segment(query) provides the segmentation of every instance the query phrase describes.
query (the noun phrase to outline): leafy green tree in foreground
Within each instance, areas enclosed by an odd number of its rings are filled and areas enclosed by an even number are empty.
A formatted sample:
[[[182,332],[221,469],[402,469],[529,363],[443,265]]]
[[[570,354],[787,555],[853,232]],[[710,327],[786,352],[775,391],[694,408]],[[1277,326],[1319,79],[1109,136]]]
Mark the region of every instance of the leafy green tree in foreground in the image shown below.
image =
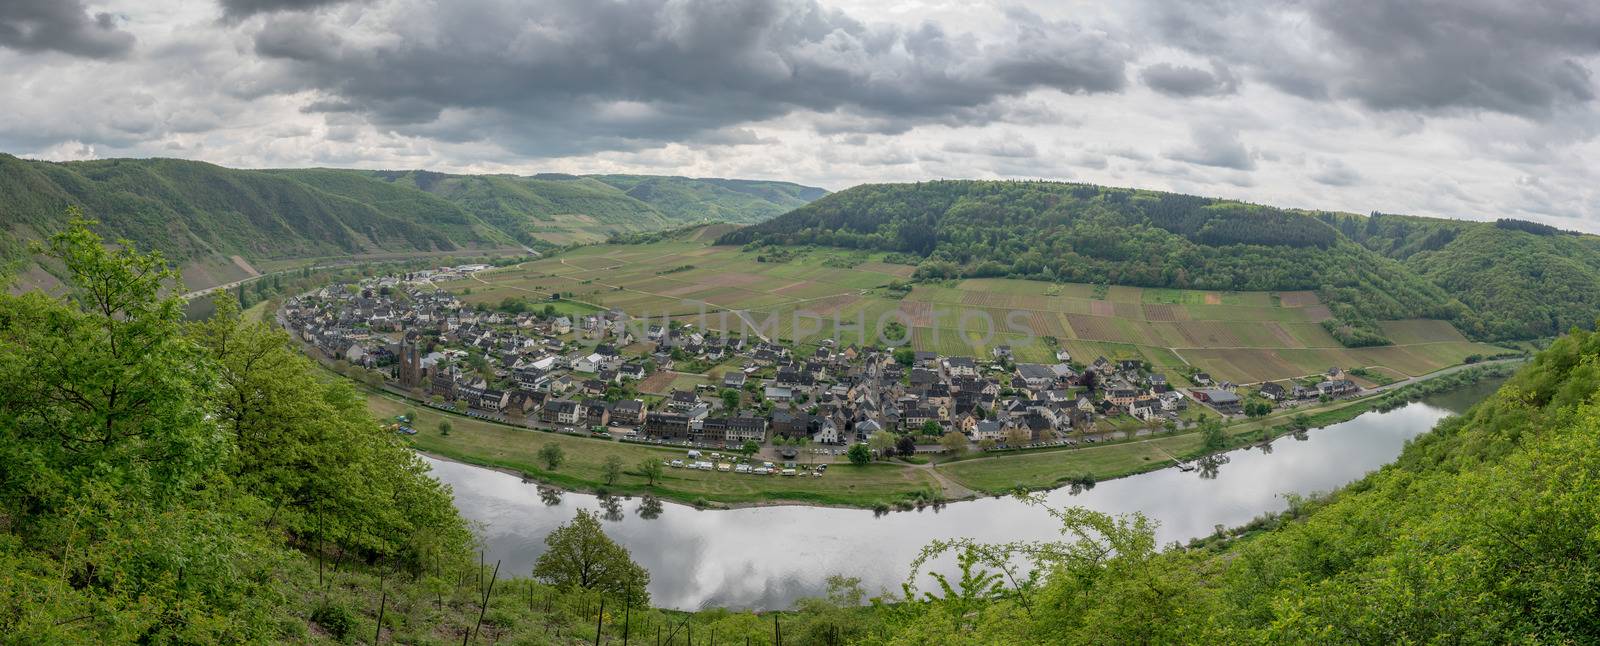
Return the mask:
[[[537,560],[532,573],[535,578],[561,589],[578,588],[601,591],[618,597],[630,605],[648,605],[649,594],[646,589],[650,578],[649,572],[633,562],[628,551],[613,541],[603,532],[599,518],[592,512],[580,509],[572,521],[553,530],[545,539],[547,550]]]
[[[869,463],[872,458],[871,450],[867,444],[862,444],[858,443],[851,446],[847,452],[847,457],[852,464],[859,465],[864,465]]]
[[[232,298],[220,297],[215,317],[185,326],[175,277],[159,254],[141,254],[125,240],[109,251],[83,220],[77,218],[39,250],[65,269],[66,297],[0,292],[0,465],[0,582],[0,635],[20,643],[243,643],[276,641],[287,587],[300,583],[280,580],[284,565],[302,557],[289,548],[319,546],[348,560],[417,572],[462,564],[471,538],[442,486],[426,476],[426,465],[367,414],[363,400],[346,384],[320,380],[307,360],[293,351],[286,336],[258,323],[244,324]]]

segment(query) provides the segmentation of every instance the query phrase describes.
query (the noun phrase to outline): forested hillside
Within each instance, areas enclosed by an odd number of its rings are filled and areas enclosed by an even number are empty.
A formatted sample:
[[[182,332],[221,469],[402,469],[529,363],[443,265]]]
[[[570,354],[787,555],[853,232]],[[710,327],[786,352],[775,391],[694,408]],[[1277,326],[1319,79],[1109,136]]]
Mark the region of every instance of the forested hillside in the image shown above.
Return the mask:
[[[61,273],[59,266],[28,266],[25,242],[43,238],[65,227],[64,210],[71,205],[103,215],[96,230],[109,239],[126,239],[160,252],[184,270],[190,287],[203,287],[249,276],[245,263],[279,259],[383,253],[452,252],[515,246],[508,236],[449,203],[426,194],[367,180],[343,181],[339,176],[307,172],[296,176],[224,168],[204,163],[170,159],[114,160],[61,163],[37,162],[0,154],[0,260],[17,264],[35,286],[50,279],[41,269]]]
[[[545,243],[597,242],[614,234],[646,232],[712,221],[751,223],[764,221],[826,194],[824,190],[783,182],[689,178],[664,176],[543,174],[531,176],[495,175],[455,175],[421,171],[374,171],[369,175],[394,183],[414,187],[442,197],[530,245]]]
[[[1378,213],[1368,217],[1345,215],[1327,219],[1348,237],[1401,263],[1427,280],[1441,287],[1468,306],[1467,316],[1456,322],[1462,331],[1477,338],[1496,340],[1548,336],[1562,333],[1575,326],[1592,327],[1600,313],[1600,237],[1572,233],[1531,222],[1504,220],[1493,223],[1413,217]]]
[[[1406,270],[1398,263],[1349,240],[1325,222],[1306,213],[1249,204],[1159,192],[1047,182],[943,181],[911,184],[865,185],[834,194],[773,220],[724,235],[723,244],[818,244],[902,252],[919,258],[918,278],[1007,276],[1066,281],[1217,290],[1320,290],[1336,316],[1327,326],[1350,346],[1385,343],[1373,322],[1380,319],[1458,317],[1463,307],[1444,290]]]
[[[1224,290],[1318,290],[1336,318],[1327,324],[1344,343],[1358,345],[1384,342],[1372,320],[1421,317],[1447,319],[1476,340],[1502,340],[1554,336],[1575,326],[1592,327],[1600,311],[1600,239],[1523,221],[1473,222],[1378,214],[1369,217],[1344,213],[1308,212],[1153,191],[1046,182],[942,181],[912,184],[866,185],[831,195],[778,218],[724,235],[723,244],[816,244],[897,251],[913,257],[922,278],[1008,276],[1067,281]]]
[[[463,176],[414,171],[393,172],[327,169],[235,170],[199,162],[168,159],[121,159],[60,163],[25,160],[0,153],[0,262],[11,263],[26,287],[59,287],[60,267],[28,263],[26,242],[40,240],[66,226],[62,214],[69,205],[104,214],[96,230],[108,239],[126,239],[161,252],[181,269],[186,283],[193,290],[252,276],[251,262],[373,254],[393,255],[539,248],[605,240],[610,234],[655,231],[708,221],[757,222],[806,203],[824,191],[788,183],[644,176]]]

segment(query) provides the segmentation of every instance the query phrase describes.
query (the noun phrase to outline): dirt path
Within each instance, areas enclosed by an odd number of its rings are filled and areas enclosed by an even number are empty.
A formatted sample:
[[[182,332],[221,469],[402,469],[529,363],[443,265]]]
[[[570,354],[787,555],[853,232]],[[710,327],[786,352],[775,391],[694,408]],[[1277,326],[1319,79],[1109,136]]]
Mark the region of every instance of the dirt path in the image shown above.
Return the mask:
[[[976,492],[970,489],[941,473],[933,462],[925,464],[906,464],[907,467],[923,470],[940,484],[943,496],[948,500],[962,499],[976,497]]]

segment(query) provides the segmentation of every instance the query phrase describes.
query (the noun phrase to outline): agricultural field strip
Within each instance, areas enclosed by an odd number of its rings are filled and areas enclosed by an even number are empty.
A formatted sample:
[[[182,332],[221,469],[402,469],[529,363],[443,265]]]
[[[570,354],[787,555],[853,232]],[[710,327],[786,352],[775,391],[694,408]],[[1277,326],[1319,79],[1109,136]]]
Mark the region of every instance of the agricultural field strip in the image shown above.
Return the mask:
[[[517,266],[560,263],[547,277],[563,282],[588,283],[640,296],[648,300],[624,299],[632,304],[696,293],[725,303],[730,299],[777,299],[760,308],[785,313],[809,302],[826,302],[843,320],[898,309],[916,318],[912,327],[917,336],[933,331],[919,313],[929,306],[966,304],[991,313],[1015,310],[1027,313],[1026,326],[1032,334],[1055,336],[1065,341],[1123,347],[1123,352],[1150,357],[1170,356],[1183,365],[1213,366],[1247,372],[1240,364],[1213,357],[1196,364],[1179,351],[1324,352],[1326,360],[1372,359],[1370,349],[1346,349],[1319,331],[1315,314],[1320,307],[1313,294],[1164,290],[1111,286],[1100,299],[1092,298],[1093,286],[1070,284],[1045,285],[1040,295],[1040,283],[1007,279],[969,279],[953,288],[918,284],[910,295],[899,300],[866,294],[866,288],[838,286],[845,291],[802,298],[785,296],[782,291],[817,292],[833,279],[871,273],[886,281],[896,278],[893,274],[831,268],[811,263],[778,263],[754,267],[735,252],[712,251],[702,247],[676,245],[659,253],[589,254],[573,257],[530,261]],[[1396,321],[1392,326],[1406,342],[1387,347],[1391,364],[1365,365],[1403,374],[1434,371],[1437,363],[1455,361],[1465,340],[1452,328],[1440,329],[1437,321]],[[917,341],[916,346],[953,354],[972,354],[983,343],[981,334],[960,335],[940,324],[941,336]],[[618,269],[633,282],[664,278],[679,286],[665,290],[643,289],[627,281],[607,282],[586,275],[615,276]],[[749,272],[763,279],[702,282],[695,277],[720,271]],[[498,271],[492,277],[506,280],[479,283],[536,294],[542,292],[508,283],[522,279],[513,272]],[[1087,338],[1071,324],[1072,319],[1109,326],[1096,338]],[[1315,360],[1298,354],[1291,358],[1270,357],[1269,362],[1285,368]],[[996,329],[988,344],[1014,342],[1020,336]],[[650,271],[655,267],[694,266],[682,276]],[[711,302],[706,313],[732,310],[733,305]],[[792,332],[792,326],[783,325],[779,335]],[[1194,333],[1212,342],[1188,338]]]

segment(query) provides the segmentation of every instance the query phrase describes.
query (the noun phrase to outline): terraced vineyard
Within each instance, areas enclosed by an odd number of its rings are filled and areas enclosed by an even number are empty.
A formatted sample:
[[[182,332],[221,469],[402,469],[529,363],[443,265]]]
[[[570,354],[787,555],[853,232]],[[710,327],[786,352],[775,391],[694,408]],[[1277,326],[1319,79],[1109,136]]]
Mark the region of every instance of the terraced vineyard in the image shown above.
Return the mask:
[[[1056,283],[1008,279],[975,279],[916,285],[907,293],[886,289],[892,283],[905,280],[911,267],[886,262],[882,253],[801,247],[775,258],[733,247],[711,246],[703,237],[636,245],[600,245],[442,285],[471,302],[498,304],[508,298],[544,299],[556,291],[571,299],[659,320],[666,316],[693,323],[720,330],[759,329],[766,335],[809,343],[837,335],[844,343],[861,342],[862,328],[870,341],[891,320],[907,327],[914,349],[985,358],[996,345],[1011,345],[1019,361],[1050,361],[1057,346],[1081,360],[1141,358],[1177,377],[1190,365],[1216,378],[1245,383],[1310,375],[1332,367],[1379,367],[1411,377],[1463,362],[1469,356],[1505,352],[1503,347],[1470,342],[1447,322],[1432,320],[1387,321],[1381,324],[1397,345],[1355,349],[1342,347],[1319,324],[1329,313],[1312,292],[1216,292]],[[749,310],[743,318],[732,310]]]

